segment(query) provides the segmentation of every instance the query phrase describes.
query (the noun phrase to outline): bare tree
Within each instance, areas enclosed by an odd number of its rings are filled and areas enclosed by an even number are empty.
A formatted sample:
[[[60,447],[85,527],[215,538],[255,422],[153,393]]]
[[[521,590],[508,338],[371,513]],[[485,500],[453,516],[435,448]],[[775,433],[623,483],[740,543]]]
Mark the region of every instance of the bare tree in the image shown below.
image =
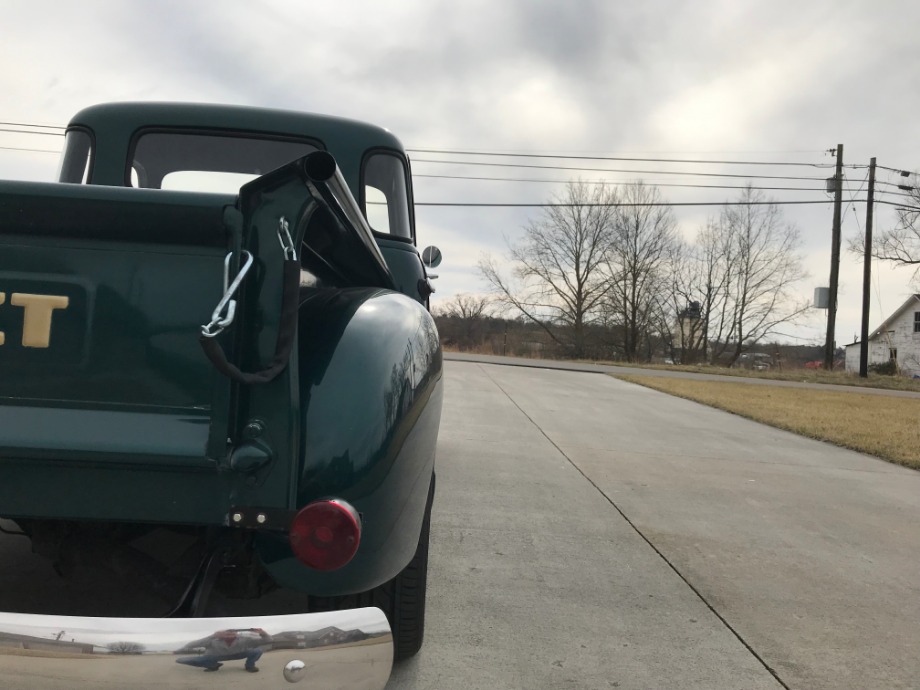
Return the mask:
[[[614,231],[606,262],[609,281],[609,288],[606,304],[612,315],[612,321],[620,325],[621,347],[626,360],[631,361],[639,360],[641,348],[644,342],[648,352],[652,330],[659,330],[664,316],[665,298],[670,280],[671,267],[681,246],[678,240],[675,218],[670,207],[661,205],[662,199],[658,188],[638,182],[624,186],[620,193],[621,205],[614,212]]]
[[[509,257],[513,267],[514,282],[505,277],[492,257],[486,256],[480,261],[479,270],[501,301],[544,329],[550,337],[574,356],[581,356],[585,350],[586,326],[594,321],[608,286],[604,268],[613,225],[613,213],[617,198],[617,190],[600,185],[592,186],[580,181],[568,183],[562,196],[554,199],[558,205],[545,208],[541,217],[525,226],[525,236],[520,243],[509,246]]]
[[[894,227],[883,231],[879,234],[873,243],[873,257],[880,259],[890,261],[903,266],[910,266],[915,268],[914,279],[920,277],[920,232],[920,188],[915,186],[910,188],[910,198],[904,205],[898,209],[898,220]],[[850,248],[860,254],[864,253],[864,243],[861,238],[857,246],[853,241]]]
[[[448,320],[442,328],[442,336],[446,343],[455,344],[462,350],[467,350],[481,345],[483,338],[483,324],[489,316],[493,301],[492,296],[474,295],[461,293],[435,307],[435,315]]]
[[[670,286],[667,292],[667,313],[674,316],[674,322],[671,326],[670,338],[672,355],[676,361],[685,364],[697,363],[706,359],[705,322],[702,318],[702,287],[705,283],[705,276],[699,256],[698,245],[681,241],[682,247],[676,254],[670,275]]]
[[[135,642],[119,641],[117,642],[113,642],[107,645],[109,652],[113,654],[126,655],[138,655],[143,653],[146,649],[144,645]]]
[[[723,207],[714,236],[714,247],[719,247],[724,254],[719,281],[724,291],[724,301],[719,293],[713,294],[713,306],[719,306],[707,313],[707,331],[710,338],[717,333],[715,356],[727,355],[729,365],[734,364],[744,351],[783,324],[794,320],[804,312],[809,304],[795,301],[792,291],[795,284],[805,277],[799,250],[800,242],[797,228],[784,221],[780,207],[774,203],[761,204],[767,200],[762,193],[749,187],[741,192],[739,200],[745,205]]]
[[[734,259],[734,248],[728,228],[717,218],[710,218],[704,226],[700,228],[693,243],[687,244],[678,252],[671,276],[671,307],[677,319],[679,359],[684,363],[705,362],[709,359],[710,340],[717,343],[726,342],[731,321],[729,316],[730,304],[728,287],[733,275]]]
[[[464,293],[459,293],[449,300],[437,306],[435,310],[438,315],[457,318],[465,321],[478,319],[487,315],[490,306],[493,300],[491,296],[476,295],[472,295]]]

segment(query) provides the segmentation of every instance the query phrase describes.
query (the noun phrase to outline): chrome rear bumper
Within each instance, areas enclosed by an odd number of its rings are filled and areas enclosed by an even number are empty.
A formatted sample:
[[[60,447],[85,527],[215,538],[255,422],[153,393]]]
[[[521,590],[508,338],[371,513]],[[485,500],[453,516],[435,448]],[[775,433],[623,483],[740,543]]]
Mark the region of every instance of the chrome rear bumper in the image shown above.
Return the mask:
[[[108,688],[113,690],[201,688],[281,688],[304,681],[301,687],[350,690],[383,690],[390,675],[393,653],[392,637],[385,615],[375,607],[336,612],[235,618],[162,619],[99,618],[0,613],[0,676],[4,690],[63,690]]]

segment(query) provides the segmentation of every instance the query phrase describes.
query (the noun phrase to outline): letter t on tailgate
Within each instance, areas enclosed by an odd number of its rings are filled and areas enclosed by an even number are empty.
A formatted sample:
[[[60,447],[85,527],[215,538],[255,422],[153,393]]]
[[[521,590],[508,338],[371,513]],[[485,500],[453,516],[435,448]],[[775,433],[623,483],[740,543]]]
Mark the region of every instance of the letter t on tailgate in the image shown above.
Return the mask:
[[[45,348],[49,347],[51,333],[52,317],[54,309],[66,309],[69,304],[69,298],[65,296],[26,294],[28,293],[12,293],[10,303],[14,306],[24,307],[24,316],[22,342],[23,347]]]

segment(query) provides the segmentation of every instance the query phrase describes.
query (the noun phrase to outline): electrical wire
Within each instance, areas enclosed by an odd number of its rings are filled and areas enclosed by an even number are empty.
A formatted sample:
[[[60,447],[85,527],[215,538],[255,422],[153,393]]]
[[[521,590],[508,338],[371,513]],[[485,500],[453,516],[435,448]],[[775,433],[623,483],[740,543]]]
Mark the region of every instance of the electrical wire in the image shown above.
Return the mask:
[[[19,134],[26,134],[46,136],[58,136],[62,137],[65,136],[65,132],[41,132],[22,130],[17,129],[5,128],[0,127],[0,132],[12,133]]]
[[[551,166],[505,163],[498,163],[467,161],[454,161],[423,159],[414,159],[412,163],[424,163],[454,165],[461,165],[555,170],[565,170],[589,172],[610,172],[636,174],[653,174],[735,178],[748,179],[770,179],[793,180],[824,181],[822,177],[730,174],[724,173],[714,173],[679,171],[668,171],[621,169],[599,168],[564,166]]]
[[[435,149],[406,149],[411,153],[498,157],[562,159],[567,160],[615,161],[636,162],[710,164],[782,166],[801,166],[821,168],[835,168],[835,163],[820,163],[721,160],[703,159],[655,158],[602,156],[520,153],[489,152],[462,150]]]
[[[893,168],[881,165],[877,165],[877,169],[878,168],[891,172],[896,173],[903,177],[916,176],[920,173],[912,172],[902,168]]]
[[[637,182],[630,181],[622,182],[607,180],[587,180],[587,184],[604,185],[635,186],[641,184],[658,187],[721,189],[735,189],[739,190],[750,189],[761,191],[826,191],[826,187],[782,187],[738,185],[714,185],[694,184],[662,183],[649,181]],[[413,178],[455,179],[460,180],[489,181],[565,184],[571,182],[571,179],[508,178],[503,177],[423,174],[413,173]],[[847,189],[843,191],[853,191]]]
[[[437,207],[481,207],[500,208],[504,207],[513,208],[582,208],[605,207],[630,208],[639,207],[647,208],[656,207],[705,207],[720,206],[811,205],[828,204],[833,202],[827,200],[811,200],[799,201],[793,201],[731,202],[672,202],[650,203],[499,203],[457,202],[416,202],[414,206]]]
[[[53,125],[49,125],[30,123],[14,122],[4,121],[0,121],[0,126],[6,126],[27,127],[36,128],[55,129],[64,130],[67,128],[65,126]]]
[[[875,203],[887,205],[896,207],[899,210],[906,210],[911,211],[920,212],[920,207],[913,206],[907,205],[901,202],[895,202],[876,199]]]
[[[849,208],[853,210],[859,232],[862,233],[862,229],[856,212],[854,192],[848,189],[847,191],[850,197]],[[869,173],[867,171],[867,174],[860,186],[855,193],[858,195],[867,181]],[[843,180],[848,182],[845,172],[843,175]],[[845,217],[846,213],[846,209],[843,214]]]
[[[884,180],[877,180],[877,184],[882,185],[893,187],[903,190],[914,188],[912,185],[908,185],[900,184],[896,182],[892,182]]]
[[[48,153],[59,154],[62,152],[59,150],[38,149],[30,148],[14,147],[4,146],[0,146],[0,150],[22,151],[31,152]]]

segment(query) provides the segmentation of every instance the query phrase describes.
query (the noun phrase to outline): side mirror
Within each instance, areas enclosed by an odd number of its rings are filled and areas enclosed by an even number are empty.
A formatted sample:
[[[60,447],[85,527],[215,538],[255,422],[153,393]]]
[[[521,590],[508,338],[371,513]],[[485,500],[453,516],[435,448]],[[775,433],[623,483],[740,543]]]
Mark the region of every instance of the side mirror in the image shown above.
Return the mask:
[[[427,246],[422,253],[422,261],[426,268],[437,268],[440,264],[442,260],[442,254],[439,248],[432,246]]]

